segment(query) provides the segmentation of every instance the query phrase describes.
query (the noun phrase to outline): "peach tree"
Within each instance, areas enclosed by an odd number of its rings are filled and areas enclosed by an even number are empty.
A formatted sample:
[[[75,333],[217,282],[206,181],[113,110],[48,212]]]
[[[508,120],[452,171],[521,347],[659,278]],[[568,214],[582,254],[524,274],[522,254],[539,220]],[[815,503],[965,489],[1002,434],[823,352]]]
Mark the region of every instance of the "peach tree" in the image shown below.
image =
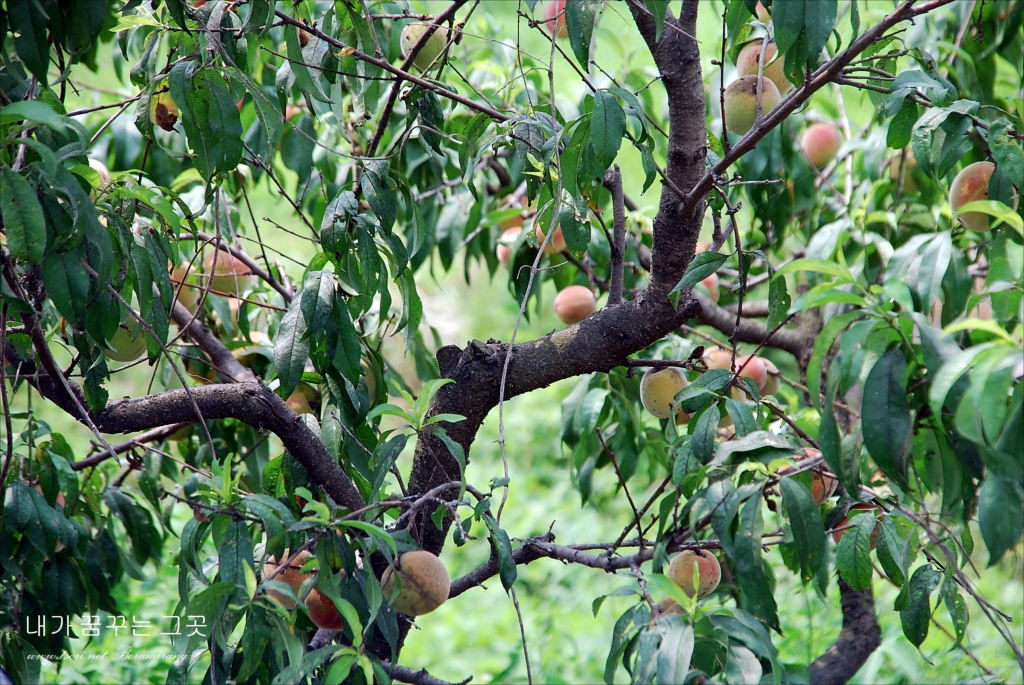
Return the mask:
[[[590,0],[444,3],[185,0],[68,3],[6,0],[0,7],[0,233],[4,504],[0,520],[0,666],[19,683],[37,679],[40,656],[61,654],[89,616],[120,615],[119,588],[151,565],[178,566],[176,615],[202,628],[175,636],[168,682],[441,682],[399,658],[417,609],[460,597],[495,576],[514,600],[518,566],[555,560],[631,577],[635,603],[610,624],[606,676],[640,682],[846,682],[881,643],[877,612],[898,612],[906,641],[919,647],[937,610],[949,612],[956,648],[969,630],[968,594],[1024,667],[1020,646],[969,572],[979,530],[991,566],[1020,543],[1024,518],[1024,419],[1022,154],[1022,3],[1014,2],[779,0]],[[562,446],[582,502],[592,501],[598,470],[613,473],[630,510],[615,541],[527,537],[502,513],[511,478],[475,483],[472,445],[485,418],[503,422],[503,402],[569,378],[579,379],[562,406]],[[500,279],[528,318],[547,279],[573,299],[558,311],[568,325],[530,342],[515,341],[519,321],[462,347],[429,345],[419,284],[456,267],[469,279]],[[781,573],[841,596],[844,626],[833,646],[807,664],[782,663],[774,644],[783,636],[773,581]],[[491,561],[450,583],[432,559],[450,545],[486,545]],[[715,560],[723,579],[713,592],[689,568],[663,575],[679,551]],[[621,31],[641,36],[648,55],[624,60],[604,48]],[[292,208],[291,216],[257,217],[252,199],[272,193]],[[880,576],[902,588],[894,606],[875,606],[871,583]],[[85,69],[110,75],[109,89],[84,94],[77,80]],[[84,435],[70,440],[45,420],[63,413]],[[289,240],[316,247],[308,263],[289,259]],[[501,432],[502,458],[516,460],[516,440]],[[667,369],[669,380],[641,387],[641,375]],[[413,357],[415,372],[403,378],[393,360]],[[119,381],[142,367],[148,383]],[[413,454],[409,471],[395,466],[403,450]],[[528,33],[545,52],[521,50]]]

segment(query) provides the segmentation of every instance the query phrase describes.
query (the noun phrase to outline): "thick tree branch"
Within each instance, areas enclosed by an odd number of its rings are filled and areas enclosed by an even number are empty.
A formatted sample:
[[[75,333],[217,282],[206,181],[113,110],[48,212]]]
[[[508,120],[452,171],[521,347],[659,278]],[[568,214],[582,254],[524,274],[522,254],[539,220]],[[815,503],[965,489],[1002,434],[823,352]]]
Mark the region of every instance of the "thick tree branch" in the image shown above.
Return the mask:
[[[836,641],[820,656],[809,665],[809,682],[825,685],[846,683],[862,666],[881,642],[881,631],[876,618],[872,590],[854,591],[839,577],[838,584],[840,589],[843,618],[843,627]]]

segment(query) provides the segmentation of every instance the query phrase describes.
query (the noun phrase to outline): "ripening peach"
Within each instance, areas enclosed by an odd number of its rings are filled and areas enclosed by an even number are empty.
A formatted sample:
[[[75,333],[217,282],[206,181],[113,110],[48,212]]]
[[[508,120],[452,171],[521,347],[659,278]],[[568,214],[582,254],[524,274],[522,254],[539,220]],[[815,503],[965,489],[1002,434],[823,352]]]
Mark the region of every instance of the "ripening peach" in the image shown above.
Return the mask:
[[[708,297],[715,303],[717,304],[720,298],[720,281],[717,274],[713,273],[701,281],[700,284],[707,293]]]
[[[794,85],[786,78],[784,70],[784,59],[778,56],[777,45],[773,42],[769,42],[764,52],[767,61],[763,69],[763,76],[771,80],[776,86],[782,95],[786,94]],[[740,76],[756,76],[759,70],[762,51],[762,40],[756,40],[745,45],[737,55],[736,64],[737,70]]]
[[[696,591],[697,599],[703,599],[713,592],[717,587],[721,578],[721,568],[718,559],[708,550],[684,550],[671,561],[665,575],[682,589],[689,597],[693,597]],[[695,563],[698,571],[698,583],[694,582],[693,574]]]
[[[759,21],[766,24],[771,21],[771,15],[770,13],[759,0],[756,4],[755,13]]]
[[[100,190],[106,188],[110,183],[111,179],[109,171],[105,164],[98,160],[91,158],[88,161],[90,167],[99,174],[101,181]]]
[[[988,188],[991,177],[995,170],[995,165],[990,162],[984,161],[971,164],[964,168],[955,178],[950,188],[949,200],[953,213],[963,226],[977,232],[984,232],[990,230],[990,219],[988,215],[981,212],[960,212],[961,207],[970,202],[988,200]],[[1013,208],[1017,208],[1018,202],[1015,197]]]
[[[752,380],[758,389],[759,394],[763,391],[768,379],[768,372],[766,366],[761,358],[754,356],[748,355],[736,358],[736,369],[738,369],[740,378],[748,378]],[[732,387],[732,395],[734,399],[748,399],[748,393],[746,384],[740,381]]]
[[[640,396],[642,404],[647,411],[659,419],[667,419],[677,411],[674,401],[675,395],[687,386],[688,382],[682,370],[677,367],[666,367],[661,369],[649,368],[642,378],[640,388]]]
[[[801,148],[809,162],[814,166],[820,168],[825,166],[833,160],[844,142],[843,137],[838,128],[829,123],[815,123],[808,127],[804,133],[801,142]]]
[[[333,601],[319,589],[315,587],[310,592],[305,601],[310,620],[321,629],[335,631],[341,631],[344,626],[338,610]]]
[[[777,394],[781,383],[781,373],[775,364],[768,359],[762,358],[761,360],[766,368],[767,374],[767,380],[761,391],[763,395],[773,395]]]
[[[839,482],[825,464],[818,467],[814,467],[810,472],[812,486],[811,491],[814,501],[819,506],[834,494]],[[821,451],[811,448],[807,448],[795,457],[797,463],[807,459],[821,457]]]
[[[301,570],[312,555],[309,551],[303,549],[286,568],[271,579],[287,584],[297,595],[302,584],[314,574],[310,572],[302,572]],[[268,590],[267,594],[285,608],[291,610],[295,605],[295,600],[275,590]],[[274,556],[269,556],[264,564],[263,569],[263,576],[266,580],[274,571],[280,563]],[[285,549],[283,554],[286,559],[290,556],[289,550]]]
[[[849,515],[864,515],[862,514],[855,514],[855,511],[872,511],[876,512],[880,509],[877,505],[863,503],[859,503],[851,506],[848,516],[844,517],[834,528],[844,528],[850,524],[849,519]],[[880,532],[880,527],[876,520],[876,525],[870,536],[870,548],[875,549],[877,539]],[[835,542],[839,543],[846,530],[837,530],[832,534]],[[877,513],[874,514],[877,519]]]
[[[518,227],[505,229],[499,238],[496,250],[497,256],[500,262],[507,267],[510,261],[512,253],[511,251],[522,229]]]
[[[560,38],[568,37],[565,13],[566,0],[547,0],[545,7],[545,19],[544,23],[548,29],[553,31]],[[552,21],[554,28],[550,27]]]
[[[418,616],[432,612],[447,600],[450,588],[450,576],[443,562],[436,555],[424,550],[418,550],[403,553],[399,556],[396,565],[388,567],[381,578],[382,591],[386,600],[390,600],[397,611],[410,616]],[[401,584],[397,595],[393,599],[399,579]]]
[[[544,254],[549,255],[562,252],[567,248],[561,227],[557,226],[554,234],[544,250]],[[535,229],[538,245],[542,244],[545,238],[545,234],[539,225]]]
[[[205,258],[203,264],[203,270],[209,279],[210,289],[236,297],[254,285],[254,278],[250,269],[247,265],[233,255],[222,250],[213,250]]]
[[[554,301],[554,309],[557,316],[564,324],[571,325],[583,320],[596,312],[596,298],[590,289],[580,285],[571,285],[559,292]]]
[[[703,360],[708,369],[721,369],[732,370],[732,351],[721,347],[712,347],[704,351]]]
[[[190,276],[195,270],[190,270],[187,263],[182,263],[174,267],[170,274],[170,279],[174,287],[177,301],[181,303],[190,313],[195,314],[198,308],[199,292],[193,287],[195,278]]]
[[[724,115],[725,125],[728,130],[739,135],[745,135],[753,126],[757,117],[757,98],[758,76],[742,76],[728,85],[725,92],[725,110]],[[762,78],[761,83],[761,109],[762,115],[766,115],[781,102],[781,95],[775,83],[767,78]]]
[[[437,28],[417,54],[413,64],[421,72],[439,64],[443,59],[442,54],[446,49],[448,41],[448,28],[442,25]],[[403,58],[408,56],[411,49],[429,29],[431,25],[425,22],[412,22],[403,28],[400,39]]]

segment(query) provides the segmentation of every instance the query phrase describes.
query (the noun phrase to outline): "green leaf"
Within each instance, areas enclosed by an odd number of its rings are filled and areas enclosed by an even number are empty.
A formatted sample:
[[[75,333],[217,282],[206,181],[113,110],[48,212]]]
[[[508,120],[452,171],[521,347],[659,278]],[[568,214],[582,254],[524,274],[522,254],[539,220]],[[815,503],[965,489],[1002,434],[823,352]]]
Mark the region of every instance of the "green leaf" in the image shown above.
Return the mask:
[[[732,541],[736,573],[748,609],[770,628],[780,632],[776,603],[763,564],[761,541],[763,532],[762,506],[763,502],[760,490],[745,503],[740,512],[737,532]]]
[[[918,108],[916,103],[909,99],[905,99],[900,109],[890,122],[887,133],[887,147],[900,150],[911,142],[913,129],[918,119]]]
[[[38,124],[42,124],[56,131],[72,131],[72,120],[62,116],[51,107],[44,103],[37,100],[15,102],[0,108],[0,124],[5,124],[16,121],[27,120]]]
[[[1007,551],[1013,549],[1024,534],[1024,494],[1019,483],[990,473],[982,485],[979,495],[979,505],[978,512],[980,529],[990,556],[988,566],[993,566],[1002,558]]]
[[[22,2],[15,1],[8,4],[7,9],[11,28],[19,35],[14,39],[15,54],[43,86],[48,86],[49,52],[49,43],[47,25],[46,5],[41,2],[30,1]]]
[[[175,100],[179,104],[181,119],[190,147],[194,150],[196,167],[205,180],[209,181],[215,174],[234,170],[240,162],[243,149],[241,120],[236,104],[220,74],[210,68],[197,73],[190,81],[190,87],[184,94],[187,107],[181,105],[181,101]]]
[[[832,317],[825,325],[815,341],[814,347],[807,371],[807,383],[810,390],[811,400],[814,406],[821,408],[820,404],[822,367],[836,339],[851,323],[867,316],[867,312],[859,309]]]
[[[668,627],[663,634],[657,653],[657,683],[683,683],[690,668],[690,664],[695,644],[694,629],[691,625],[673,624]]]
[[[661,37],[664,26],[664,20],[665,14],[668,4],[668,0],[645,0],[645,4],[653,16],[656,24],[656,30],[655,43],[660,42]],[[681,679],[676,680],[662,681],[659,675],[659,682],[681,682]]]
[[[9,168],[0,168],[0,209],[9,250],[15,258],[35,264],[41,263],[46,245],[46,228],[41,207],[33,187],[18,173]]]
[[[768,294],[769,306],[769,313],[767,323],[768,330],[773,330],[779,327],[786,319],[792,303],[791,298],[788,292],[785,278],[780,276],[773,275],[769,281],[769,290]]]
[[[1024,189],[1024,153],[1019,142],[1013,139],[1010,134],[1013,129],[1012,125],[1006,118],[1000,118],[991,125],[988,134],[988,141],[994,158],[999,166],[1003,168],[1009,176],[1014,185],[1019,189]]]
[[[566,27],[569,34],[570,46],[578,62],[585,71],[589,71],[589,55],[596,16],[604,3],[600,0],[568,0],[565,4],[565,11]]]
[[[877,540],[876,554],[884,572],[896,585],[901,587],[906,583],[907,569],[907,553],[910,542],[908,538],[901,537],[892,517],[886,515],[876,525],[881,526]]]
[[[691,423],[693,426],[691,443],[691,448],[694,455],[703,465],[710,462],[714,456],[716,446],[717,430],[720,419],[720,411],[716,403],[703,410]]]
[[[825,530],[819,510],[810,491],[801,483],[793,478],[783,478],[779,481],[783,496],[783,501],[792,532],[797,558],[800,562],[801,574],[805,582],[816,576],[825,560]]]
[[[691,288],[701,281],[717,271],[727,258],[727,256],[714,252],[706,251],[696,255],[689,265],[681,280],[670,293],[680,292]]]
[[[492,515],[488,513],[484,515],[484,520],[491,534],[491,540],[498,557],[500,579],[505,590],[509,593],[517,578],[517,568],[512,555],[512,546],[506,531],[502,530]]]
[[[956,583],[947,578],[940,592],[949,613],[951,622],[954,628],[956,640],[949,651],[951,651],[960,645],[965,636],[969,618],[966,601],[959,591]]]
[[[752,412],[749,406],[745,403],[727,397],[725,402],[728,415],[732,419],[735,429],[737,435],[743,437],[756,430],[757,426]]]
[[[876,520],[872,510],[850,518],[849,522],[853,527],[843,532],[836,554],[836,560],[837,568],[844,581],[854,590],[861,591],[868,589],[871,585],[872,567],[870,556],[871,547],[870,542],[871,535],[876,525]]]
[[[596,156],[596,162],[601,169],[606,169],[613,163],[620,147],[622,139],[625,133],[625,115],[615,96],[608,91],[600,90],[594,93],[594,102],[591,117],[591,140]]]
[[[801,0],[777,0],[772,5],[771,9],[778,54],[785,55],[797,41],[805,26],[805,2]]]
[[[864,443],[869,453],[886,476],[905,487],[907,483],[907,457],[911,432],[911,416],[906,384],[907,363],[900,349],[892,349],[878,360],[865,381],[862,404],[862,427]]]
[[[302,297],[296,297],[292,301],[280,324],[274,348],[274,360],[280,382],[278,393],[282,398],[286,398],[294,391],[301,379],[309,353],[310,341],[307,335],[307,322],[302,313]]]
[[[832,387],[828,394],[822,408],[818,439],[823,458],[833,472],[837,474],[848,492],[859,492],[859,454],[852,451],[848,453],[844,448],[841,435],[834,414],[835,387]]]
[[[219,577],[221,581],[233,583],[237,586],[245,587],[245,567],[253,568],[253,546],[246,522],[241,520],[232,520],[227,526],[219,548]]]
[[[324,103],[331,103],[330,99],[321,88],[318,77],[313,76],[309,67],[307,67],[308,59],[304,56],[299,39],[298,27],[288,24],[284,28],[289,62],[296,84],[304,95],[312,97]],[[320,70],[314,70],[317,74]]]
[[[908,607],[900,612],[900,618],[904,634],[914,647],[920,647],[928,633],[931,614],[930,601],[930,594],[937,587],[942,575],[929,564],[925,564],[915,571],[907,587],[908,597]]]

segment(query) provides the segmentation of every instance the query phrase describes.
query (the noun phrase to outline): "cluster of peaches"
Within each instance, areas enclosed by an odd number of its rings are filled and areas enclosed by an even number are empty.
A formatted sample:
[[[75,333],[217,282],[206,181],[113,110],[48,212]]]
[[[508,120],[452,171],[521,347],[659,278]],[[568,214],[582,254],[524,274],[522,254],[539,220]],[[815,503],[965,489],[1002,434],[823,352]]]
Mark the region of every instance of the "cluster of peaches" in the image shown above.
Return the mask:
[[[403,552],[385,572],[381,580],[383,596],[399,612],[408,616],[419,616],[432,612],[447,600],[451,584],[448,570],[438,557],[424,550]],[[287,610],[295,609],[297,598],[302,598],[310,620],[321,629],[339,631],[343,629],[343,622],[335,603],[315,585],[318,566],[316,558],[306,549],[291,557],[286,549],[283,554],[288,563],[282,568],[275,556],[268,557],[263,568],[263,581],[272,581],[289,586],[290,594],[271,587],[266,594]]]

